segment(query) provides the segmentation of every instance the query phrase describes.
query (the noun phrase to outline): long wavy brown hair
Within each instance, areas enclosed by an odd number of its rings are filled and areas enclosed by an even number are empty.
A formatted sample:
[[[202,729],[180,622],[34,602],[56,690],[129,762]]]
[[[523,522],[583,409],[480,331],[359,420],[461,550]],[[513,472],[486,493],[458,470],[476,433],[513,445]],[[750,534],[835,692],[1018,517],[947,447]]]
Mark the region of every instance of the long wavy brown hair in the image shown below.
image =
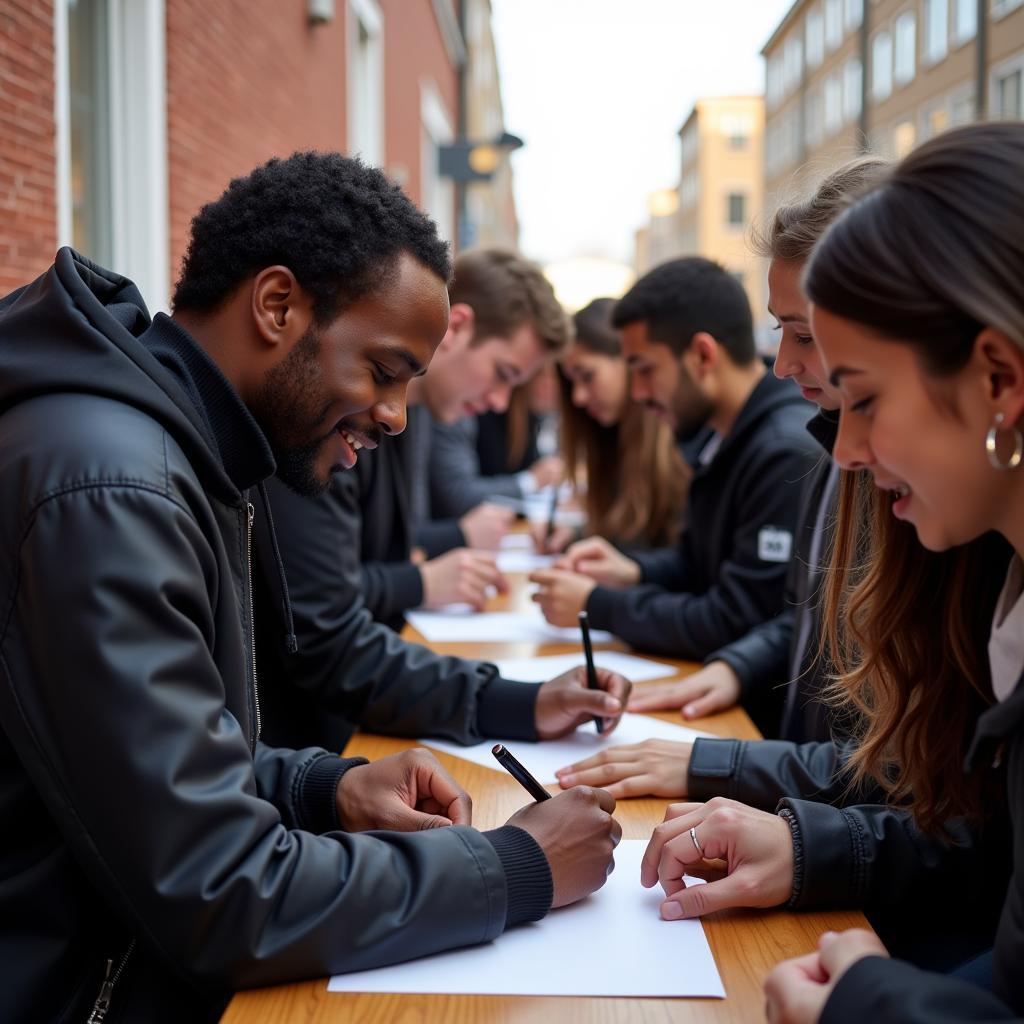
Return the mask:
[[[841,487],[832,559],[824,593],[828,651],[837,667],[834,698],[855,708],[861,723],[860,744],[850,763],[855,783],[870,778],[883,786],[893,801],[907,804],[923,829],[939,833],[943,822],[957,815],[976,821],[982,816],[985,776],[964,774],[964,759],[979,712],[993,701],[986,643],[1010,552],[1004,539],[991,534],[944,553],[929,552],[918,543],[912,528],[891,516],[890,497],[854,474]],[[805,275],[805,290],[816,305],[868,327],[881,339],[911,346],[934,389],[936,402],[945,402],[943,383],[964,367],[982,326],[994,326],[1024,348],[1024,192],[1024,124],[973,125],[938,136],[910,154],[874,190],[835,222],[815,249]]]
[[[624,544],[655,547],[672,545],[678,538],[691,472],[680,454],[671,429],[628,398],[625,410],[618,424],[605,428],[571,402],[571,382],[560,372],[561,396],[561,445],[568,476],[578,494],[583,495],[589,531]],[[622,359],[621,344],[610,320],[613,299],[597,299],[574,316],[575,340],[583,349]]]

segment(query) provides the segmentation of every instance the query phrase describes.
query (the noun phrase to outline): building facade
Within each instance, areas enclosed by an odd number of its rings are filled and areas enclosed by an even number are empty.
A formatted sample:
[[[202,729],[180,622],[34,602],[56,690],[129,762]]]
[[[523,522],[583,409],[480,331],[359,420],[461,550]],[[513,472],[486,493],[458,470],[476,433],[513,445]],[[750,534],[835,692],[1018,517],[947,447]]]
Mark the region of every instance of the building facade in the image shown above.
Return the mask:
[[[763,49],[766,65],[765,187],[768,209],[806,190],[830,170],[860,153],[871,152],[890,158],[900,158],[916,144],[946,128],[982,118],[1024,118],[1024,0],[796,0]]]
[[[438,149],[456,139],[461,114],[460,74],[468,59],[456,0],[189,0],[7,0],[0,21],[0,294],[32,279],[51,262],[56,248],[66,243],[135,279],[153,308],[165,307],[187,242],[190,219],[202,204],[217,197],[231,180],[264,160],[300,149],[341,150],[384,168],[437,223],[444,237],[455,238],[454,185],[439,174]]]
[[[747,292],[757,325],[765,326],[765,263],[750,250],[750,226],[760,218],[763,202],[763,163],[764,101],[762,96],[730,96],[699,99],[680,130],[680,176],[677,188],[653,194],[649,200],[650,221],[637,235],[637,273],[666,260],[681,255],[699,255],[719,262],[739,279]]]

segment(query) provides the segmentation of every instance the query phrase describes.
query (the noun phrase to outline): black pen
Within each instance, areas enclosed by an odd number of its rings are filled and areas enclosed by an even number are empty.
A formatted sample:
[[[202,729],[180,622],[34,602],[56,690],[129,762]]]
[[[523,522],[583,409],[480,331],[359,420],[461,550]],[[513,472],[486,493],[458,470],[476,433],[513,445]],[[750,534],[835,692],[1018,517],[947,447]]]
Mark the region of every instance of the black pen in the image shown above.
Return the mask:
[[[492,747],[492,753],[498,761],[527,792],[538,802],[552,798],[551,794],[539,784],[529,772],[500,742]]]
[[[578,615],[586,663],[587,681],[588,689],[595,690],[600,690],[597,678],[589,629],[588,615],[586,611],[581,611]],[[593,720],[598,733],[603,735],[604,727],[604,720],[599,716],[594,716]]]
[[[554,486],[552,492],[552,496],[546,530],[544,546],[545,551],[549,550],[550,541],[554,531],[558,498],[558,486]]]

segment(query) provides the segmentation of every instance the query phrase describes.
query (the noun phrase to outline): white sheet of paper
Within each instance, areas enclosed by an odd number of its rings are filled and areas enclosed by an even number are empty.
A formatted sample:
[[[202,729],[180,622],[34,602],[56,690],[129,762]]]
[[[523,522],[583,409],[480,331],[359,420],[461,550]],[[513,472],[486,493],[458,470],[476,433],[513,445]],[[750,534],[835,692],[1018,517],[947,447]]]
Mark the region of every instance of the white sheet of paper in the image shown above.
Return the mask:
[[[538,554],[532,551],[524,550],[501,550],[496,555],[496,566],[503,573],[529,573],[538,569],[549,568],[554,562],[554,556]]]
[[[725,992],[701,923],[694,919],[670,922],[660,920],[661,887],[646,891],[639,883],[640,865],[646,840],[623,840],[615,852],[616,867],[601,890],[579,903],[550,912],[542,921],[509,930],[491,943],[438,954],[408,963],[332,977],[327,988],[333,992],[434,993],[516,995],[642,997],[725,997]]]
[[[504,678],[528,682],[543,682],[585,663],[582,652],[578,653],[527,658],[502,659],[495,662]],[[673,666],[617,651],[597,651],[594,656],[595,666],[622,674],[633,682],[652,680],[676,675],[678,670]]]
[[[504,551],[518,550],[519,551],[534,551],[534,543],[532,537],[526,533],[508,533],[502,537],[499,546],[499,550]]]
[[[612,734],[598,734],[592,723],[585,723],[566,737],[534,743],[513,741],[505,744],[542,785],[556,784],[556,771],[591,755],[606,747],[638,743],[651,737],[688,743],[708,734],[645,715],[626,713]],[[498,771],[504,771],[491,752],[494,742],[490,739],[475,745],[463,746],[444,740],[426,738],[419,741],[423,745]]]
[[[580,632],[578,628],[561,628],[548,625],[538,608],[522,612],[473,613],[465,604],[435,611],[418,610],[407,613],[406,620],[430,642],[475,642],[580,643]],[[591,629],[591,639],[594,644],[610,642],[613,638],[607,631]]]

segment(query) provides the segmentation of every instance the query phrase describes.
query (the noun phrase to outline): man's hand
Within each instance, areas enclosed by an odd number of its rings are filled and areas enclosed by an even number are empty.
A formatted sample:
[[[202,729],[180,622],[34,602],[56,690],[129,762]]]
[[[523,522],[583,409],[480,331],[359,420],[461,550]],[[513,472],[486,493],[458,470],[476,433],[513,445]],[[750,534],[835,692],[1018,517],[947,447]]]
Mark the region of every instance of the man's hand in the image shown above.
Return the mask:
[[[841,933],[827,932],[820,937],[818,952],[782,962],[765,979],[766,1011],[769,1024],[816,1024],[837,982],[854,963],[867,956],[888,956],[888,952],[874,933],[861,929],[852,929]]]
[[[616,801],[605,791],[583,787],[578,787],[568,792],[559,794],[549,800],[529,804],[510,818],[508,824],[524,829],[534,838],[545,854],[551,869],[554,887],[553,907],[565,906],[584,898],[601,887],[614,867],[613,852],[621,838],[621,825],[612,817]]]
[[[625,677],[601,668],[595,670],[600,689],[588,690],[586,668],[583,664],[543,684],[539,690],[535,708],[535,726],[540,739],[551,739],[568,734],[597,715],[604,719],[604,734],[608,733],[616,727],[626,706],[632,685]]]
[[[487,587],[495,587],[500,593],[508,590],[507,580],[498,569],[493,555],[464,548],[456,548],[419,566],[423,583],[423,605],[429,608],[438,608],[448,604],[463,602],[471,604],[477,612],[484,608],[487,598]]]
[[[531,600],[539,604],[546,620],[554,626],[571,627],[577,625],[579,612],[584,610],[590,593],[597,585],[593,580],[585,576],[558,569],[535,570],[529,577],[530,581],[539,585],[538,590],[531,596]]]
[[[579,784],[603,788],[617,799],[647,795],[666,798],[685,797],[687,793],[687,772],[693,744],[659,739],[649,739],[640,743],[607,748],[592,756],[558,771],[556,776],[562,789],[569,789]]]
[[[591,537],[571,545],[564,556],[556,563],[556,567],[587,576],[602,585],[615,588],[622,588],[638,584],[641,578],[641,570],[638,563],[622,554],[606,540],[600,537]]]
[[[732,668],[725,661],[713,661],[697,672],[680,681],[646,686],[633,693],[629,707],[630,711],[680,710],[683,717],[689,719],[704,717],[729,708],[736,704],[740,695],[740,682]]]
[[[790,828],[782,818],[725,798],[717,797],[704,804],[686,803],[669,805],[664,822],[655,829],[642,861],[641,882],[647,889],[660,882],[667,898],[661,905],[661,917],[667,920],[696,917],[731,907],[771,907],[780,905],[790,897],[793,885],[794,857]],[[708,859],[724,859],[728,865],[728,875],[722,879],[686,889],[681,876]],[[695,829],[697,844],[690,834],[691,826]]]
[[[565,464],[561,457],[554,455],[548,455],[537,460],[527,469],[534,481],[535,489],[539,490],[549,486],[558,486],[565,476]]]
[[[491,503],[484,502],[476,506],[459,519],[458,524],[466,541],[466,547],[492,551],[497,549],[512,523],[515,513],[510,509]]]
[[[338,816],[342,827],[351,832],[379,829],[402,831],[415,831],[457,824],[471,825],[472,806],[470,797],[443,769],[432,753],[422,748],[415,748],[349,769],[341,778],[336,794]]]
[[[537,552],[541,554],[556,554],[564,551],[572,542],[576,532],[573,528],[566,526],[555,526],[549,536],[546,522],[532,522],[529,527],[529,532]]]

